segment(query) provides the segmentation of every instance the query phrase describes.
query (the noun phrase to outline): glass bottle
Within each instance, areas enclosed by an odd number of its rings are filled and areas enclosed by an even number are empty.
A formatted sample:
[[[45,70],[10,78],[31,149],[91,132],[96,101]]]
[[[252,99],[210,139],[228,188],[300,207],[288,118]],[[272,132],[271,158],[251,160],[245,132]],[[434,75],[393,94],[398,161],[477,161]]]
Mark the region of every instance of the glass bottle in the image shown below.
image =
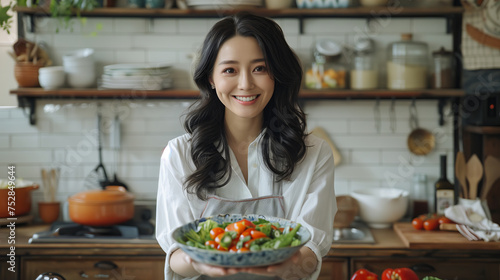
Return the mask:
[[[387,76],[387,87],[390,89],[422,89],[427,87],[428,59],[428,47],[426,43],[412,41],[412,34],[401,34],[401,41],[392,43],[388,47]]]
[[[427,182],[427,176],[424,174],[414,174],[412,183],[410,191],[411,204],[410,213],[410,217],[413,218],[423,214],[430,213],[429,208]]]
[[[432,72],[430,82],[431,88],[439,89],[444,88],[453,88],[455,83],[454,78],[454,60],[452,51],[446,51],[442,46],[441,49],[432,53]]]
[[[374,89],[378,87],[378,71],[377,67],[376,58],[374,54],[374,49],[375,51],[373,40],[366,38],[362,38],[355,44],[354,49],[354,54],[352,66],[350,73],[350,87],[353,89]]]
[[[439,215],[444,215],[444,210],[450,206],[454,205],[455,200],[455,196],[454,187],[447,178],[447,155],[441,155],[440,160],[440,177],[435,184],[435,212]]]
[[[341,60],[343,47],[338,43],[331,40],[321,40],[314,45],[313,52],[313,60],[311,67],[306,71],[305,80],[305,84],[306,88],[315,89],[322,89],[345,88],[346,78],[346,68]]]

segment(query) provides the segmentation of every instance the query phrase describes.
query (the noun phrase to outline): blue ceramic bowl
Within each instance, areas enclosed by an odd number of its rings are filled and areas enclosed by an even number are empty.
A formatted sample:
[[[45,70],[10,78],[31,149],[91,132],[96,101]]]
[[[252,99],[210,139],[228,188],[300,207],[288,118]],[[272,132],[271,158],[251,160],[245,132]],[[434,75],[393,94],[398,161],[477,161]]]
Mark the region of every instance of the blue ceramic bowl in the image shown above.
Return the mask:
[[[220,215],[209,217],[199,219],[184,225],[176,229],[173,233],[173,237],[177,242],[182,250],[185,252],[195,261],[215,266],[232,267],[246,267],[265,266],[282,262],[290,257],[306,243],[310,240],[311,234],[304,225],[300,227],[297,234],[300,238],[301,243],[297,246],[274,249],[255,252],[251,252],[237,253],[202,249],[186,245],[180,242],[186,233],[192,229],[196,231],[199,223],[209,219],[213,220],[220,224],[227,222],[235,222],[244,219],[251,221],[256,221],[260,218],[272,222],[277,222],[283,227],[295,227],[297,223],[292,221],[280,218],[254,214],[243,215],[239,214],[220,214]]]

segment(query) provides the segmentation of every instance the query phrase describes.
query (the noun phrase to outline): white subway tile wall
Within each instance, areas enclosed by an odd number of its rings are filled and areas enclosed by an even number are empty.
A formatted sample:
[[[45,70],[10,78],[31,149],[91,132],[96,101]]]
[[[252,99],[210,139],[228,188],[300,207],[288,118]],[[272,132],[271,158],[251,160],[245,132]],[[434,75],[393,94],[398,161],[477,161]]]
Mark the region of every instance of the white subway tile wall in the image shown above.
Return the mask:
[[[407,150],[406,141],[411,129],[409,125],[409,107],[412,100],[395,100],[395,120],[390,117],[391,100],[379,101],[380,121],[375,117],[377,102],[373,100],[320,100],[304,102],[310,130],[318,125],[325,129],[342,154],[342,161],[335,171],[335,189],[338,194],[346,194],[357,187],[394,187],[409,188],[413,173],[427,174],[429,187],[437,179],[439,172],[439,154],[448,154],[448,177],[453,180],[453,125],[449,105],[445,109],[445,126],[439,126],[437,100],[416,100],[420,124],[437,135],[436,149],[426,156],[414,156]],[[85,189],[85,179],[98,163],[96,119],[97,106],[95,101],[39,100],[36,107],[37,125],[30,126],[24,111],[20,108],[0,110],[0,164],[5,167],[10,164],[16,164],[17,177],[41,183],[40,168],[61,168],[61,181],[57,198],[62,201],[72,194]],[[62,54],[85,47],[95,48],[98,73],[102,73],[102,67],[107,64],[136,62],[167,63],[174,67],[174,88],[194,88],[190,77],[192,56],[199,48],[208,29],[215,23],[216,19],[123,19],[89,18],[85,27],[75,21],[72,32],[65,30],[55,31],[56,22],[48,18],[38,18],[36,33],[27,33],[27,39],[45,42],[56,65],[62,65]],[[104,117],[103,152],[104,163],[110,176],[116,171],[120,179],[127,183],[139,199],[154,199],[156,195],[160,155],[169,140],[184,133],[181,118],[193,100],[140,100],[99,100]],[[430,52],[441,47],[452,49],[452,36],[446,33],[446,21],[441,19],[409,18],[405,19],[381,17],[378,22],[368,22],[363,19],[305,19],[303,23],[304,34],[300,34],[299,21],[295,19],[276,19],[284,31],[288,42],[295,50],[305,66],[311,61],[311,48],[315,41],[322,38],[331,38],[349,46],[358,36],[369,36],[376,41],[381,69],[385,68],[385,49],[389,43],[399,39],[400,33],[414,32],[414,39],[428,42]],[[122,124],[121,147],[116,154],[110,146],[110,122],[115,113],[119,114]],[[42,190],[34,191],[34,202],[42,199]]]

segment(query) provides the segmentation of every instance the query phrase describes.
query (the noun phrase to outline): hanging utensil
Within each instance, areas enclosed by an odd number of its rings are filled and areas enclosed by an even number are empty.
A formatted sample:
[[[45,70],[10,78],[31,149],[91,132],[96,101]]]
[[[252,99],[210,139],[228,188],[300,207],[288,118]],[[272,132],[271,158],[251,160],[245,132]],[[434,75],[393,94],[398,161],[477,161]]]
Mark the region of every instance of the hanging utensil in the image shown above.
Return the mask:
[[[123,182],[119,180],[117,176],[118,164],[117,155],[119,151],[120,147],[121,137],[121,126],[118,114],[116,114],[112,125],[112,132],[111,136],[112,140],[111,141],[113,150],[114,172],[113,181],[110,182],[110,185],[117,186],[121,186],[125,188],[127,190],[129,189],[127,185]]]
[[[315,127],[311,132],[311,134],[312,134],[320,138],[321,138],[327,142],[332,150],[334,158],[334,166],[335,166],[339,165],[342,160],[342,157],[336,146],[330,138],[327,133],[323,128],[319,127]]]
[[[380,134],[381,130],[381,124],[380,107],[380,99],[378,98],[377,97],[376,102],[374,108],[374,116],[375,128],[377,133]]]
[[[396,123],[395,106],[395,101],[394,97],[391,101],[390,112],[389,110],[390,122],[390,129],[392,133],[395,133],[396,131]]]
[[[483,175],[483,167],[481,162],[475,153],[472,156],[467,163],[467,179],[469,183],[469,199],[476,199],[477,195],[477,190],[478,184],[481,179]]]
[[[98,156],[99,160],[98,164],[86,178],[86,184],[87,188],[94,189],[98,187],[104,188],[110,184],[106,170],[103,164],[102,155],[102,151],[101,128],[101,114],[98,107],[97,112],[97,124]]]
[[[493,185],[500,177],[500,159],[497,158],[492,156],[487,156],[484,163],[485,182],[484,183],[480,198],[483,200],[486,200],[488,193]]]
[[[410,126],[412,130],[408,137],[407,142],[408,147],[411,152],[416,155],[425,155],[429,153],[434,149],[435,145],[435,138],[433,134],[429,131],[425,129],[419,127],[417,111],[415,103],[415,99],[411,102],[410,111]]]
[[[455,174],[461,186],[461,187],[463,198],[468,198],[467,184],[466,177],[467,168],[466,167],[466,163],[464,155],[461,151],[458,151],[456,157],[455,170]]]

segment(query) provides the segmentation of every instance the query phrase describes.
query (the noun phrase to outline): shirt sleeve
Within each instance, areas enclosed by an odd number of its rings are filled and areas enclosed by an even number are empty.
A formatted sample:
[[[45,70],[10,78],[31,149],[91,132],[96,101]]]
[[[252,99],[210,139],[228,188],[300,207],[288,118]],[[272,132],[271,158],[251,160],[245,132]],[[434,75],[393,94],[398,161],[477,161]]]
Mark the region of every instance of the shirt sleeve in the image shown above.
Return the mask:
[[[182,153],[180,148],[171,140],[162,155],[160,166],[157,200],[156,238],[159,244],[166,253],[165,272],[165,279],[178,279],[178,275],[171,270],[169,263],[170,256],[178,247],[171,236],[172,232],[178,227],[195,219],[190,210],[188,199],[183,188],[183,183],[185,171],[185,163],[183,166]]]
[[[316,154],[314,162],[307,163],[314,165],[314,171],[304,200],[301,207],[300,213],[297,219],[298,222],[305,225],[312,232],[311,240],[304,245],[308,247],[316,254],[318,265],[316,269],[309,279],[317,279],[320,272],[322,261],[322,257],[326,255],[331,248],[333,237],[333,222],[337,209],[336,199],[334,189],[334,163],[333,154],[329,146],[323,140],[315,141],[319,148],[307,151]]]

